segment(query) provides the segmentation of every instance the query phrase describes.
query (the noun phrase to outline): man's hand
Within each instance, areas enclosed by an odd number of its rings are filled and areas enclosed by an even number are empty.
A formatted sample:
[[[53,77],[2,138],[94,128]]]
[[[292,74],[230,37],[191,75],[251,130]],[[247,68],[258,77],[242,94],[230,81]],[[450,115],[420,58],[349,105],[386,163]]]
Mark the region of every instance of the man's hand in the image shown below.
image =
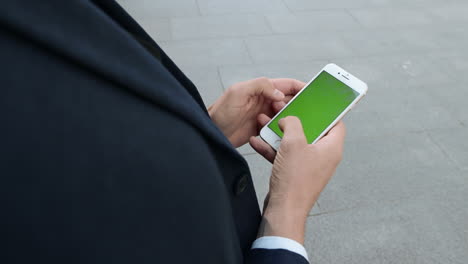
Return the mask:
[[[224,134],[230,141],[235,148],[243,145],[248,142],[251,137],[258,136],[260,130],[277,112],[281,110],[290,99],[299,91],[304,87],[305,83],[292,79],[269,79],[265,77],[235,84],[228,89],[208,110],[211,118]]]
[[[279,126],[285,134],[275,158],[273,153],[266,151],[262,154],[270,155],[269,158],[274,157],[274,161],[268,197],[265,206],[262,225],[259,231],[259,236],[281,236],[296,240],[300,243],[304,243],[304,235],[306,218],[324,188],[337,168],[342,156],[345,133],[345,126],[341,121],[324,137],[314,144],[308,144],[300,121],[297,117],[290,116],[279,120]],[[260,148],[268,149],[265,142]]]

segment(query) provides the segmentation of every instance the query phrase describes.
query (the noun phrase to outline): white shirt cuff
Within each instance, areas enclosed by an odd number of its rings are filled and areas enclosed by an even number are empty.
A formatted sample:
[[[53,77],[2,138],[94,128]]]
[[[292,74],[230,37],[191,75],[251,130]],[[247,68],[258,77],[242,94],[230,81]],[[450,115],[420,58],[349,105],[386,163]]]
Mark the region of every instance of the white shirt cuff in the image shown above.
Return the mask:
[[[304,257],[309,262],[308,255],[303,245],[291,239],[275,236],[265,236],[259,238],[255,240],[251,248],[252,249],[282,249],[290,251],[298,254]]]

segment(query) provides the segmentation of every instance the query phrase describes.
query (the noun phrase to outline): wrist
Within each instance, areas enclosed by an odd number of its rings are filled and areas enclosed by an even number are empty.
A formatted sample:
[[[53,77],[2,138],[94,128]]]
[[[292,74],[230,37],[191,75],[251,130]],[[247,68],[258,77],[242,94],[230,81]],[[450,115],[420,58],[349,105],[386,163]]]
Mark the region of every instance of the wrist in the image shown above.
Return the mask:
[[[288,238],[296,241],[302,244],[304,243],[304,237],[306,221],[308,213],[303,210],[298,210],[286,207],[268,206],[265,210],[263,216],[261,225],[259,230],[258,237],[267,236],[276,236]]]

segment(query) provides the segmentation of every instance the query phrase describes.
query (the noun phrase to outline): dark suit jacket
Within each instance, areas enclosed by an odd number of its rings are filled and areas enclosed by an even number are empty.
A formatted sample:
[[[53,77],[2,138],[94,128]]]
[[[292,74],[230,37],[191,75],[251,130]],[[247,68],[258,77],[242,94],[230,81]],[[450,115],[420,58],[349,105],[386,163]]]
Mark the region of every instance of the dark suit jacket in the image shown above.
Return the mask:
[[[247,163],[212,122],[195,87],[141,28],[114,1],[58,0],[5,0],[0,5],[0,159],[0,200],[2,213],[0,219],[3,263],[201,263],[208,264],[231,263],[307,263],[300,255],[284,250],[249,250],[255,239],[261,216]]]

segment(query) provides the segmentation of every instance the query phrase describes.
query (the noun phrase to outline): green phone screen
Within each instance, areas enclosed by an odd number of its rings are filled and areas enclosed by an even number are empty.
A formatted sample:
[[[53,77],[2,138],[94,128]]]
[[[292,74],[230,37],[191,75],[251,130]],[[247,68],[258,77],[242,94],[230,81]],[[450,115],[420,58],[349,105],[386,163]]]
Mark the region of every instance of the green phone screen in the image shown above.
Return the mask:
[[[283,134],[278,125],[279,120],[287,116],[297,116],[301,121],[307,140],[309,144],[315,141],[326,128],[354,101],[360,94],[325,71],[322,71],[289,105],[267,126],[282,138]]]

